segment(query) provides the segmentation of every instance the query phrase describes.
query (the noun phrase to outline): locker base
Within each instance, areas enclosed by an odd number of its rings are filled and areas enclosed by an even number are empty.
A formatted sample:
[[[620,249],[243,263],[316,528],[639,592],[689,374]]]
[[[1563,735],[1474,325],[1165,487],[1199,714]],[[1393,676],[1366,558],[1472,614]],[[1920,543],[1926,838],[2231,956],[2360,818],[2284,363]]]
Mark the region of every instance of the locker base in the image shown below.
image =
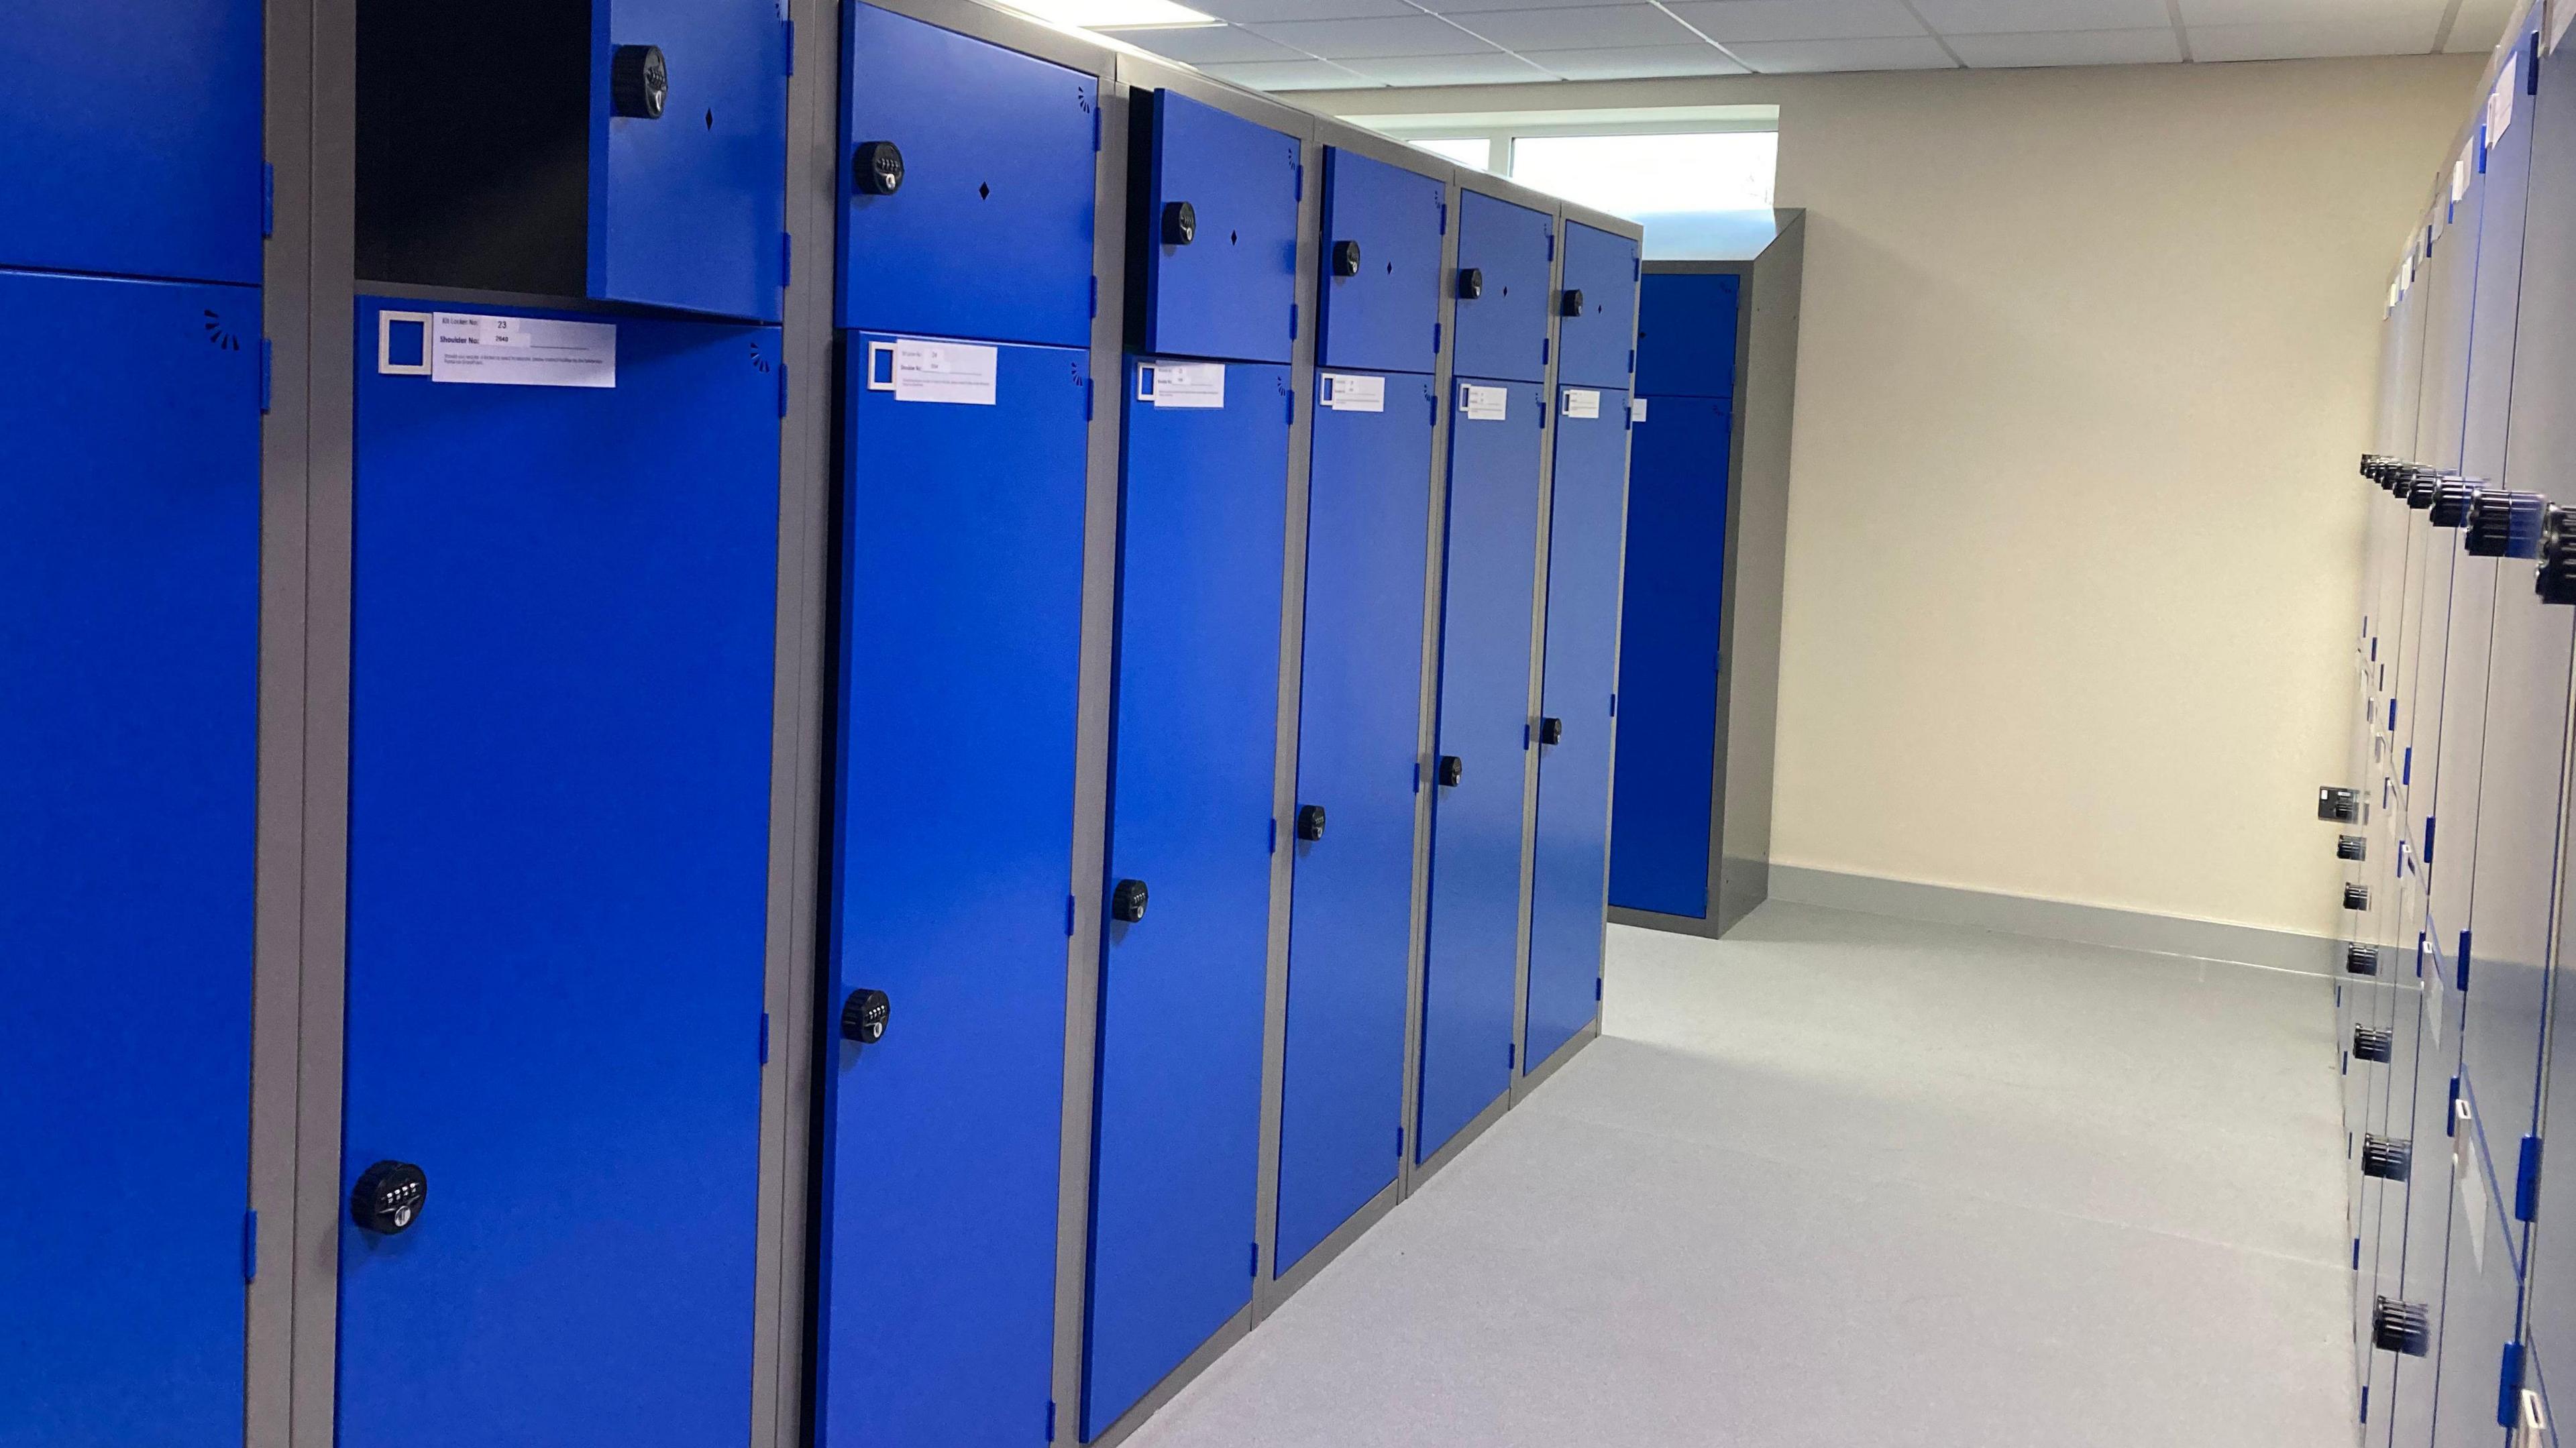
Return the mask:
[[[1505,1114],[1512,1104],[1512,1094],[1508,1088],[1452,1136],[1452,1138],[1429,1158],[1417,1164],[1412,1172],[1407,1192],[1418,1191],[1429,1178],[1447,1165]]]
[[[1549,1078],[1601,1034],[1601,1018],[1597,1008],[1594,1018],[1557,1049],[1555,1053],[1530,1071],[1514,1079],[1509,1096],[1511,1106],[1516,1107]]]
[[[1346,1249],[1381,1221],[1404,1198],[1403,1182],[1399,1180],[1390,1183],[1322,1241],[1309,1250],[1286,1274],[1256,1284],[1254,1308],[1254,1324],[1266,1319]]]
[[[1249,1333],[1253,1322],[1253,1309],[1249,1304],[1232,1317],[1115,1421],[1087,1442],[1086,1448],[1115,1448],[1205,1370]]]

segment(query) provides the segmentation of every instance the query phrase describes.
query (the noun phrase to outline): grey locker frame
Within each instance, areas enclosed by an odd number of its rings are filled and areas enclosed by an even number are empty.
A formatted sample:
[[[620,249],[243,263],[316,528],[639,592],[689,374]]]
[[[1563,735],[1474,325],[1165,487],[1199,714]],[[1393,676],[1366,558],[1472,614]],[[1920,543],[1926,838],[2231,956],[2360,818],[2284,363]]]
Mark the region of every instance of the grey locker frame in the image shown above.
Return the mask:
[[[1705,919],[1612,905],[1610,922],[1708,938],[1722,937],[1768,897],[1773,773],[1777,726],[1778,676],[1798,338],[1803,278],[1804,209],[1781,208],[1776,235],[1753,259],[1720,261],[1647,260],[1646,274],[1731,274],[1742,278],[1721,610],[1715,765],[1710,809],[1709,914]]]

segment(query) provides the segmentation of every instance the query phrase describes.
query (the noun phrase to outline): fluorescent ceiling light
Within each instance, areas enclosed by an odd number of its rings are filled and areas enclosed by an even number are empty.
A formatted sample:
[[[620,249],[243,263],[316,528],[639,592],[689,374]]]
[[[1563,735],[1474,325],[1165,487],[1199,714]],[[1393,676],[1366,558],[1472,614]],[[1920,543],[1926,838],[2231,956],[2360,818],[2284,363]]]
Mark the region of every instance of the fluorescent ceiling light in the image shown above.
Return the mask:
[[[1053,24],[1084,29],[1134,29],[1220,25],[1216,17],[1167,0],[1005,0],[1011,7]]]

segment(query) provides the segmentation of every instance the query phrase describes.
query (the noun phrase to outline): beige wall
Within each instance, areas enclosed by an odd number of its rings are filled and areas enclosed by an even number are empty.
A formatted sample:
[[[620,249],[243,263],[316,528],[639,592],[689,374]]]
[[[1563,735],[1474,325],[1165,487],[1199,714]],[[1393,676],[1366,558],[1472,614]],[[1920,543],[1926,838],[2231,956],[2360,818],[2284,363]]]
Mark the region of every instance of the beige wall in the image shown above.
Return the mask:
[[[2337,868],[2311,790],[2347,774],[2350,658],[2365,491],[2351,464],[2369,442],[2380,315],[2390,270],[2472,99],[2480,58],[2400,59],[1616,83],[1300,97],[1350,113],[1778,103],[1781,117],[1780,204],[1810,208],[1786,588],[1774,853],[1780,863],[2322,934],[2336,930]]]

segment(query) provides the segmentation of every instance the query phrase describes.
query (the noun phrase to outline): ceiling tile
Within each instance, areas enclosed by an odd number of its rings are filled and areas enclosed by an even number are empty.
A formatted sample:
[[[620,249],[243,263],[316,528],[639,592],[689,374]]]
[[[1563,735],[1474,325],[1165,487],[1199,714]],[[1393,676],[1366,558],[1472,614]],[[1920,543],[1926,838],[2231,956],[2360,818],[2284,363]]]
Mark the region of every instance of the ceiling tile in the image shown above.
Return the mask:
[[[1259,35],[1321,58],[1338,59],[1472,54],[1491,51],[1493,47],[1445,20],[1418,13],[1407,17],[1369,19],[1275,22],[1253,27]]]
[[[2185,26],[2296,23],[2366,24],[2419,21],[2435,27],[2448,7],[2448,0],[2178,0],[2178,11]]]
[[[1948,36],[1968,34],[2043,33],[2072,30],[2171,29],[2166,0],[1914,0],[1914,9],[1933,31]]]
[[[1098,32],[1171,59],[1193,64],[1307,60],[1302,53],[1235,25],[1128,29],[1104,29]]]
[[[1351,67],[1391,86],[1418,86],[1543,82],[1555,78],[1549,73],[1512,55],[1492,52],[1482,55],[1388,58],[1351,62]]]
[[[1380,88],[1382,83],[1323,61],[1301,61],[1239,64],[1211,64],[1201,68],[1218,78],[1262,90],[1285,91],[1369,88]]]
[[[1470,13],[1547,8],[1608,8],[1639,3],[1639,0],[1417,0],[1422,9],[1443,14],[1462,15]]]
[[[2444,48],[2446,52],[2457,54],[2478,54],[2491,52],[2501,43],[2507,26],[2513,22],[2520,7],[2519,0],[2464,0]]]
[[[1519,52],[1523,58],[1566,80],[1584,80],[1745,74],[1744,68],[1710,45],[1695,43],[1690,45]]]
[[[1499,46],[1518,52],[1544,48],[1567,49],[1702,44],[1684,27],[1656,5],[1624,5],[1478,12],[1458,15],[1456,23]]]
[[[2216,62],[2343,56],[2426,53],[2431,50],[2438,18],[2430,22],[2365,20],[2342,22],[2190,26],[2186,34],[2195,61]]]
[[[1422,12],[1401,0],[1193,0],[1192,7],[1234,23],[1259,23],[1283,21],[1416,16]]]
[[[2067,31],[2017,34],[1962,34],[1948,36],[1950,47],[1966,65],[1976,68],[2107,65],[2182,61],[2180,41],[2169,24],[2161,28],[2143,29]]]
[[[1711,39],[1731,47],[1735,41],[1786,41],[1909,36],[1922,36],[1926,32],[1899,0],[1699,0],[1670,7],[1685,21]]]
[[[1727,45],[1727,49],[1758,73],[1769,73],[1954,68],[1955,64],[1938,42],[1927,37],[1764,42]]]

